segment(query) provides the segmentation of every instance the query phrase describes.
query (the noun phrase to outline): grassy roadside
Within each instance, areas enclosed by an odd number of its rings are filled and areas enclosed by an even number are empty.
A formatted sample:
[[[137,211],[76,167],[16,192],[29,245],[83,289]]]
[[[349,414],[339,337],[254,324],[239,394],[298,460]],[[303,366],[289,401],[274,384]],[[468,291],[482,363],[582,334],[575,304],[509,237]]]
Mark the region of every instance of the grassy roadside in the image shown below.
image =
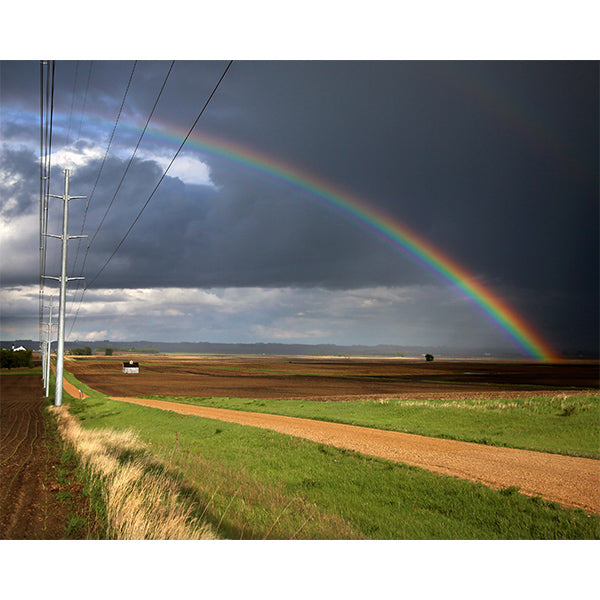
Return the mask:
[[[38,366],[39,367],[23,367],[7,369],[8,368],[2,368],[0,371],[0,375],[1,377],[13,375],[30,374],[38,374],[41,376],[42,372],[42,368]]]
[[[49,395],[46,399],[46,409],[44,413],[44,419],[48,436],[47,451],[48,457],[57,462],[56,481],[60,490],[57,495],[58,499],[63,503],[69,512],[63,539],[106,539],[110,537],[107,526],[106,515],[106,507],[102,497],[102,488],[92,479],[82,463],[78,454],[62,435],[59,429],[60,423],[56,415],[54,406],[55,382],[54,375],[51,371],[50,376]]]
[[[201,398],[149,396],[158,399],[204,406],[308,418],[471,442],[600,459],[600,395],[581,394],[583,395],[501,399],[421,400],[398,399],[381,401],[369,400],[316,402],[307,400],[260,400],[231,398]]]
[[[93,490],[87,477],[81,466],[77,455],[71,447],[61,438],[56,420],[51,413],[51,405],[49,401],[48,410],[44,412],[44,417],[47,436],[46,448],[47,462],[46,484],[52,489],[57,488],[56,497],[57,501],[61,502],[66,513],[65,528],[61,538],[66,540],[91,539],[96,540],[106,538],[106,530],[105,521],[101,517],[102,510],[98,495],[98,490]]]
[[[586,515],[583,511],[566,509],[538,498],[527,498],[514,489],[496,491],[482,485],[434,474],[420,469],[322,445],[264,430],[111,401],[96,393],[90,399],[69,401],[72,413],[76,415],[84,429],[112,429],[118,431],[133,428],[141,440],[169,471],[182,477],[184,499],[193,507],[192,515],[207,520],[219,537],[240,539],[600,539],[600,517]]]
[[[73,416],[75,399],[64,390],[62,407],[51,406],[49,411],[56,421],[65,447],[77,464],[77,471],[80,479],[85,482],[85,490],[96,512],[96,520],[100,523],[106,539],[125,540],[159,539],[164,540],[204,540],[217,538],[206,521],[194,511],[194,504],[187,499],[188,489],[183,482],[181,473],[169,470],[165,465],[139,437],[132,428],[82,428],[80,421]],[[65,372],[65,378],[88,396],[83,402],[105,402],[103,394],[78,381],[72,374]],[[52,373],[51,382],[52,389],[56,377]]]
[[[111,538],[123,540],[136,539],[187,540],[216,539],[208,525],[192,516],[193,507],[182,500],[180,478],[171,475],[138,438],[132,430],[118,431],[107,429],[82,429],[79,423],[65,407],[53,407],[52,412],[56,415],[61,433],[77,455],[90,483],[100,491],[103,502],[107,533]]]

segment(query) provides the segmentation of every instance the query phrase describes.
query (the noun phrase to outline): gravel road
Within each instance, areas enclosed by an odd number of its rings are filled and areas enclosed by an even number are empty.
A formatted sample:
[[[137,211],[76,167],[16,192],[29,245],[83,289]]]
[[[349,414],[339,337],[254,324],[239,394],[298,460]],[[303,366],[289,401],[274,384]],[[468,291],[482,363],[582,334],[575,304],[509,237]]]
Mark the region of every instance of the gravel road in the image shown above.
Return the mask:
[[[600,461],[597,460],[455,441],[349,425],[325,422],[308,419],[196,406],[158,400],[114,397],[111,399],[180,413],[268,429],[318,442],[420,467],[435,472],[479,482],[494,488],[517,486],[524,495],[538,496],[571,507],[581,508],[591,513],[600,513]]]

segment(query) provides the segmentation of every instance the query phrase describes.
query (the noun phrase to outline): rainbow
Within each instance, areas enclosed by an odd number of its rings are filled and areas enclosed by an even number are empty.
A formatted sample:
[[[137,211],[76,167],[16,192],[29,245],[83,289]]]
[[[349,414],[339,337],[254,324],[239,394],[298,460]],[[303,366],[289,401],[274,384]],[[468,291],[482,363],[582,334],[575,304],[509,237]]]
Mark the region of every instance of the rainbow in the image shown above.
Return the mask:
[[[239,144],[215,138],[205,134],[192,133],[187,143],[199,150],[228,159],[291,185],[310,194],[374,231],[392,245],[408,254],[450,283],[479,307],[517,343],[531,357],[541,361],[557,360],[559,355],[506,302],[481,283],[464,268],[404,224],[370,204],[338,187],[298,168],[287,165],[281,161],[262,155]],[[169,125],[148,130],[151,136],[180,142],[188,133]]]
[[[236,142],[228,141],[203,133],[192,132],[186,144],[202,152],[224,158],[285,183],[302,191],[307,192],[327,206],[332,207],[374,232],[388,243],[411,256],[443,279],[449,282],[460,292],[472,301],[521,348],[534,359],[547,362],[558,360],[559,356],[549,344],[511,307],[500,297],[480,282],[463,267],[407,226],[374,206],[337,186],[300,169],[246,147]],[[180,144],[188,132],[181,127],[162,122],[148,128],[145,136]],[[123,128],[140,133],[140,125],[121,123]],[[102,125],[108,120],[100,115],[90,115],[97,125]]]

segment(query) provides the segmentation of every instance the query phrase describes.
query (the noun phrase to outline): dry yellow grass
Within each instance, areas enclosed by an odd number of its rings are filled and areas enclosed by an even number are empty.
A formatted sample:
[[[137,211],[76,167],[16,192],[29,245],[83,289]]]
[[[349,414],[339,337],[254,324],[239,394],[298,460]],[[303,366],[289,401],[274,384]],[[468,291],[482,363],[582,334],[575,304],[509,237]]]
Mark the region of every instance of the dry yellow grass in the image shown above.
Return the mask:
[[[110,533],[118,540],[202,540],[217,539],[209,525],[191,516],[192,507],[182,501],[178,484],[162,472],[160,466],[132,431],[119,432],[111,430],[84,430],[65,407],[50,407],[58,417],[59,429],[63,438],[75,448],[83,464],[87,466],[93,477],[102,479]],[[119,460],[126,455],[128,460]]]

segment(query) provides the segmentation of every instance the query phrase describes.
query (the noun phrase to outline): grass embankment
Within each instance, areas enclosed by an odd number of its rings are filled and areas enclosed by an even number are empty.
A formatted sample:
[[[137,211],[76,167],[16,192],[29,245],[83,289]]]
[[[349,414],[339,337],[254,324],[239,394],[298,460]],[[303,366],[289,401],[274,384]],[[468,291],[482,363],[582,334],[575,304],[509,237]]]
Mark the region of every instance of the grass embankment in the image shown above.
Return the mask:
[[[88,514],[88,526],[104,533],[104,538],[121,540],[156,539],[165,540],[185,540],[216,539],[210,527],[201,517],[192,515],[194,507],[184,497],[187,492],[183,483],[181,474],[170,471],[155,456],[132,429],[83,429],[78,420],[68,411],[68,404],[74,400],[65,390],[63,407],[49,406],[49,411],[55,418],[65,446],[65,452],[76,458],[78,476],[85,484],[85,492],[94,511],[94,515]],[[78,381],[71,374],[66,374],[66,379],[88,395],[98,397],[102,395]],[[54,374],[51,374],[51,391],[49,400],[51,405],[54,397]]]
[[[600,395],[587,394],[568,396],[560,394],[552,397],[440,400],[411,400],[403,399],[354,401],[262,400],[227,398],[201,398],[150,396],[157,399],[206,406],[307,418],[485,444],[600,459]]]
[[[98,513],[98,504],[97,491],[92,490],[81,468],[79,458],[72,446],[66,443],[59,430],[57,421],[52,414],[53,393],[46,400],[48,410],[44,411],[46,459],[45,485],[49,486],[51,490],[57,487],[56,499],[63,504],[66,513],[64,530],[60,539],[70,540],[81,539],[103,539],[106,534],[106,522]],[[48,518],[47,511],[51,509],[46,503],[44,517],[44,528],[46,531]]]
[[[57,415],[60,430],[64,437],[75,449],[92,485],[99,483],[104,497],[107,529],[111,537],[118,539],[135,539],[188,540],[211,539],[215,537],[208,526],[198,519],[191,517],[192,507],[181,500],[180,487],[180,477],[174,477],[165,471],[164,465],[157,461],[132,430],[118,431],[104,429],[98,430],[83,430],[73,416],[63,407],[52,407],[52,411]]]
[[[482,485],[434,474],[421,469],[323,445],[265,430],[172,413],[109,400],[78,383],[78,387],[92,393],[90,399],[70,400],[71,408],[85,430],[111,429],[119,431],[133,428],[147,448],[162,462],[162,471],[180,476],[182,499],[192,507],[189,517],[208,521],[219,537],[238,539],[361,539],[600,539],[600,517],[587,515],[581,510],[570,510],[538,498],[526,498],[513,488],[497,491]],[[126,453],[118,457],[122,465],[130,458]]]

